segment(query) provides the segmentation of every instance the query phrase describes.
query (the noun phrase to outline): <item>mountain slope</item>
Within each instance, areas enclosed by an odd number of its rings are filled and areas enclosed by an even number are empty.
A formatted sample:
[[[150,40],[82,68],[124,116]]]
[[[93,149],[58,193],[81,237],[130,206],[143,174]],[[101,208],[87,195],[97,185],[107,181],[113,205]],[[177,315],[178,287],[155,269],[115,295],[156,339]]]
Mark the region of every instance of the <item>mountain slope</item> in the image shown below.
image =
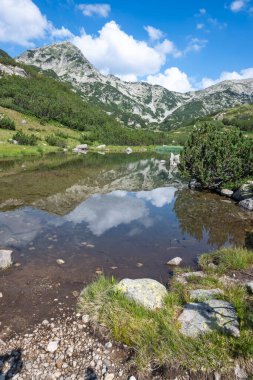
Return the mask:
[[[50,70],[55,72],[60,80],[71,83],[77,90],[81,91],[83,98],[101,106],[108,112],[113,113],[130,126],[144,126],[153,122],[158,124],[167,117],[173,109],[178,107],[188,99],[190,95],[185,95],[178,93],[169,91],[161,86],[154,86],[144,82],[124,82],[112,75],[106,76],[98,72],[83,55],[79,49],[68,42],[65,42],[41,48],[27,51],[17,58],[17,61],[36,66],[46,71]]]
[[[84,99],[103,108],[106,112],[115,116],[126,125],[136,127],[155,127],[159,124],[161,128],[166,130],[173,129],[197,119],[230,107],[253,102],[253,79],[223,82],[200,91],[183,94],[170,91],[158,85],[153,85],[143,82],[125,82],[114,76],[101,74],[84,56],[80,50],[69,42],[65,42],[27,51],[17,58],[17,61],[32,65],[57,76],[60,80],[72,84]]]

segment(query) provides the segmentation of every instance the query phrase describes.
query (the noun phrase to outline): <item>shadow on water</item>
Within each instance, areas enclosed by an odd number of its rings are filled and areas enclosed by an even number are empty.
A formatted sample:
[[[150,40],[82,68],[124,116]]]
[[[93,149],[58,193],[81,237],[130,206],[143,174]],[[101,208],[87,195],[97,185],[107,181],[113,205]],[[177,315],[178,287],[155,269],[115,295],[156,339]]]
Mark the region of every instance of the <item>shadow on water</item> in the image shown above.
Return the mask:
[[[23,366],[22,355],[22,350],[19,348],[13,350],[9,353],[3,354],[5,355],[0,355],[0,375],[1,379],[2,377],[6,380],[11,379],[17,374],[21,372]]]

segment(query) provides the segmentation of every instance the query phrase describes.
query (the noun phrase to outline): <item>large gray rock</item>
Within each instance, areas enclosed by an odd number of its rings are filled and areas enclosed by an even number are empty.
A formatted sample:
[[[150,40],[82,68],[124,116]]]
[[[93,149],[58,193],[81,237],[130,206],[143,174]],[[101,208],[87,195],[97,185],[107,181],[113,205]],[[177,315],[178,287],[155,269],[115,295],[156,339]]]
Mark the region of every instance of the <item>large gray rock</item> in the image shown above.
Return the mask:
[[[205,302],[199,303],[192,303],[186,304],[182,313],[178,319],[181,323],[181,327],[180,332],[186,336],[192,337],[196,337],[214,330],[219,330],[237,337],[240,335],[239,324],[236,312],[233,306],[229,303],[225,301],[212,299]]]
[[[199,302],[209,300],[215,298],[215,296],[220,295],[224,293],[221,289],[217,288],[215,289],[200,289],[190,290],[189,292],[191,301],[197,301]]]
[[[148,279],[144,278],[145,279],[137,279],[133,280],[129,279],[123,279],[116,285],[115,289],[123,293],[128,299],[132,300],[148,309],[152,310],[162,308],[164,304],[164,299],[167,294],[167,291],[164,285],[152,279]]]
[[[11,266],[12,264],[12,251],[10,250],[0,250],[0,267],[1,269],[5,269]]]
[[[247,210],[252,211],[253,211],[253,198],[247,198],[249,199],[245,199],[239,202],[239,206],[240,206]]]
[[[241,186],[238,190],[233,193],[233,199],[234,199],[239,202],[242,201],[246,199],[253,198],[253,185],[252,181],[249,181],[249,182]]]

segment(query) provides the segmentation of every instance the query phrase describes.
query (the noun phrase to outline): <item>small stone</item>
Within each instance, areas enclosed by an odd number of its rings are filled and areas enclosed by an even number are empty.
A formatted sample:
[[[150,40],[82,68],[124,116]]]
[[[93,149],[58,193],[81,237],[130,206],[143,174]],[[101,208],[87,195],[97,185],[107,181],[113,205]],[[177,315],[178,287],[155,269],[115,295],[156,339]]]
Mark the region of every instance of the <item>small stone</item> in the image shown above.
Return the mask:
[[[252,294],[253,292],[253,281],[249,281],[251,282],[248,282],[245,284],[246,288],[248,291],[248,292]]]
[[[58,349],[58,341],[51,341],[48,343],[48,347],[47,345],[46,351],[53,353]]]
[[[113,380],[114,378],[114,374],[111,374],[107,373],[106,375],[105,373],[104,380]]]
[[[42,323],[42,325],[48,325],[49,323],[49,321],[47,320],[43,320]]]
[[[136,266],[140,268],[141,267],[143,266],[143,263],[137,263]]]
[[[61,259],[58,259],[56,260],[57,264],[61,265],[65,263],[65,261]]]
[[[3,297],[3,293],[1,291],[0,293],[0,298],[2,298]]]
[[[90,317],[87,313],[86,315],[83,315],[82,318],[82,322],[86,324],[87,323],[90,321]]]
[[[2,249],[0,251],[0,267],[1,269],[5,269],[11,266],[12,264],[12,250],[8,250]]]
[[[105,348],[109,349],[112,348],[112,343],[111,342],[107,342],[106,344],[105,342]]]
[[[174,258],[166,263],[168,264],[166,265],[170,265],[177,266],[181,263],[182,259],[183,258],[177,257]]]
[[[135,376],[134,377],[133,375],[129,377],[128,380],[137,380]]]
[[[113,270],[115,270],[119,267],[115,266],[112,266],[110,268]]]
[[[245,370],[241,367],[240,367],[238,363],[237,363],[235,367],[235,371],[234,369],[235,375],[237,380],[247,380],[248,378],[248,376]]]

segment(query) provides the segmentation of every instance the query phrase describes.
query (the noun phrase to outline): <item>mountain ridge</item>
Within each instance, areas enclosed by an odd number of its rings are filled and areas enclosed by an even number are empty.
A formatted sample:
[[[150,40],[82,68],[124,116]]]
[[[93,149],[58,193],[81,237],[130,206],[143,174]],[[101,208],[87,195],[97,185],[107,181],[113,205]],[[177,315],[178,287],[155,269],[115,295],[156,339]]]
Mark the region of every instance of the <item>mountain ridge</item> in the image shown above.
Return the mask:
[[[126,82],[115,76],[102,74],[89,62],[77,47],[69,42],[62,42],[40,48],[28,50],[15,59],[19,62],[35,66],[44,71],[53,71],[57,76],[59,80],[70,83],[81,95],[83,99],[101,107],[104,111],[117,117],[117,119],[126,125],[134,127],[159,127],[165,130],[173,129],[196,119],[219,111],[225,108],[229,108],[239,105],[253,102],[253,79],[225,81],[201,90],[184,93],[170,91],[160,85],[152,85],[146,82]]]

